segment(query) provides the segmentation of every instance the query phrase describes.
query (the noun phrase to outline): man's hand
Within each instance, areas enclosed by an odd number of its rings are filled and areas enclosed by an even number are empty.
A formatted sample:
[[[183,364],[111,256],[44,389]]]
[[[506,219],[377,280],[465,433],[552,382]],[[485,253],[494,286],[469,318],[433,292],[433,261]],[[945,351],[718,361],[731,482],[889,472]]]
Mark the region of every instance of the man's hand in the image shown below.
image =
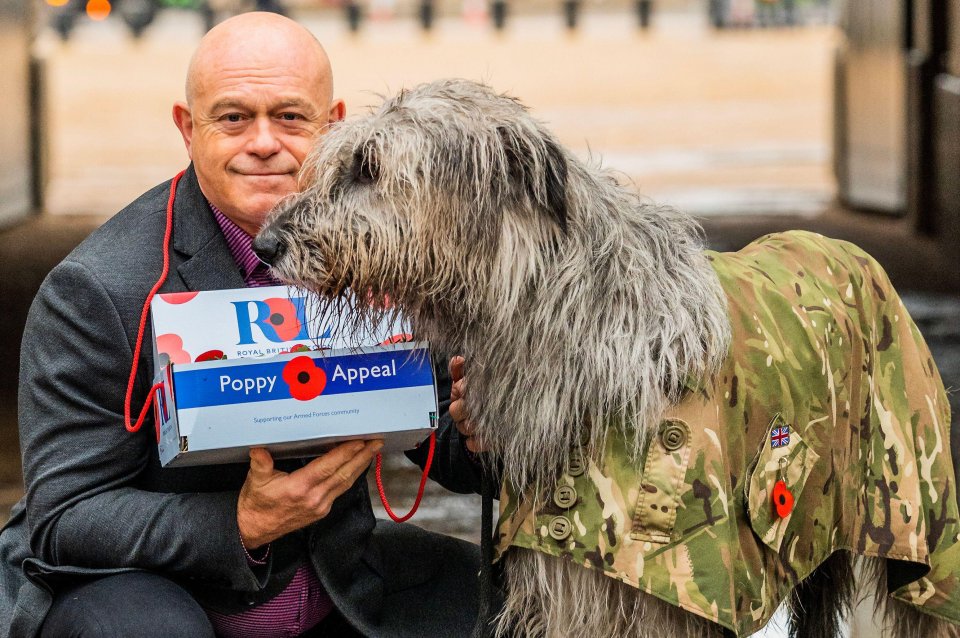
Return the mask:
[[[360,476],[383,445],[382,439],[367,441],[349,441],[341,444],[292,473],[277,471],[270,453],[264,448],[250,449],[250,468],[238,500],[237,519],[242,541],[246,549],[255,549],[291,532],[305,527],[327,515],[334,500],[346,491]]]
[[[465,444],[468,450],[474,453],[488,451],[487,447],[482,445],[475,435],[475,424],[469,417],[464,399],[466,380],[464,376],[464,367],[465,359],[459,355],[450,359],[449,370],[453,382],[451,387],[449,413],[459,431],[465,438]]]

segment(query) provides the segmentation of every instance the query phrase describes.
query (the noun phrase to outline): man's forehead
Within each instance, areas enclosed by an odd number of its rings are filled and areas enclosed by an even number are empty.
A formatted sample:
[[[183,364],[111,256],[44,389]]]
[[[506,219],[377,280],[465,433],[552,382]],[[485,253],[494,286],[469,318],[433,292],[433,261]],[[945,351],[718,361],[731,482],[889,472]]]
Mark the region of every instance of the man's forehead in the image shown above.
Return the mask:
[[[194,76],[194,97],[208,103],[229,100],[245,102],[267,100],[273,103],[307,103],[330,100],[332,88],[331,78],[320,69],[286,64],[238,64],[220,63],[201,70]]]
[[[285,19],[278,24],[268,24],[275,16],[271,16],[267,25],[241,26],[218,33],[211,32],[198,48],[190,64],[187,85],[188,98],[197,97],[199,93],[218,94],[225,90],[267,89],[271,85],[309,94],[332,92],[332,73],[329,61],[323,48],[311,34],[297,24]]]

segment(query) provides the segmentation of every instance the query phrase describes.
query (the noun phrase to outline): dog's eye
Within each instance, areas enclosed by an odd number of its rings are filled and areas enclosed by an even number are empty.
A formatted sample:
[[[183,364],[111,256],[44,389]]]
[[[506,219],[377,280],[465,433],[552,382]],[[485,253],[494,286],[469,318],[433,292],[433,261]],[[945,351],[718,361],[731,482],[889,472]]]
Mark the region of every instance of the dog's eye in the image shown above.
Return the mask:
[[[355,181],[362,184],[371,184],[378,180],[379,174],[379,164],[376,156],[372,149],[360,149],[355,153],[353,171]]]

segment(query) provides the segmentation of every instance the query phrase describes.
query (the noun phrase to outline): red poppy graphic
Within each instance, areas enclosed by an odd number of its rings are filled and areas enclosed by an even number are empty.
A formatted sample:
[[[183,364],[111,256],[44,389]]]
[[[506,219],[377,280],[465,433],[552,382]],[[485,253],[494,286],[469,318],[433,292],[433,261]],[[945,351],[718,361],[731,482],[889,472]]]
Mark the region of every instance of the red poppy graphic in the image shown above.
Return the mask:
[[[392,336],[383,341],[382,341],[380,345],[388,345],[401,343],[412,342],[414,339],[413,335],[408,333],[400,333]]]
[[[219,350],[210,350],[200,354],[196,357],[195,362],[211,361],[216,360],[224,360],[228,358],[223,351]]]
[[[195,298],[199,293],[198,291],[189,292],[167,293],[159,295],[161,299],[170,304],[174,305],[183,304]]]
[[[306,401],[313,399],[322,394],[327,381],[325,371],[315,366],[314,360],[307,356],[299,356],[289,361],[283,369],[282,377],[289,387],[291,395],[295,400]]]
[[[165,354],[169,359],[170,363],[179,364],[183,364],[190,363],[192,359],[189,353],[183,349],[183,342],[181,337],[174,333],[169,333],[160,335],[156,338],[157,351],[161,354]]]
[[[298,316],[297,308],[293,302],[285,298],[271,298],[264,300],[270,310],[270,315],[267,320],[276,332],[278,337],[283,341],[289,341],[297,338],[303,328]]]

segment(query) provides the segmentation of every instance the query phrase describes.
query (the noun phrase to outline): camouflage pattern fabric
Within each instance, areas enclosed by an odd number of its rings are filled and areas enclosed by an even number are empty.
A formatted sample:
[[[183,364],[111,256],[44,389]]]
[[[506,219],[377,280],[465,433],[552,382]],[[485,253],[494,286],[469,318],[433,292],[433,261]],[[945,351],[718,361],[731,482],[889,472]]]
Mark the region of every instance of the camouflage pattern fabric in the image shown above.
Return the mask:
[[[880,266],[858,247],[810,233],[794,232],[766,236],[736,253],[707,253],[728,297],[734,343],[717,378],[688,386],[684,399],[668,413],[639,463],[630,459],[624,439],[632,424],[611,423],[599,463],[573,449],[568,470],[534,511],[532,494],[517,495],[506,485],[501,496],[498,556],[513,545],[572,560],[726,627],[742,637],[762,628],[791,589],[837,549],[908,562],[916,568],[896,570],[891,595],[947,620],[960,623],[960,529],[949,440],[950,412],[943,385],[924,341]],[[779,480],[794,499],[792,510],[778,514],[772,498]]]

